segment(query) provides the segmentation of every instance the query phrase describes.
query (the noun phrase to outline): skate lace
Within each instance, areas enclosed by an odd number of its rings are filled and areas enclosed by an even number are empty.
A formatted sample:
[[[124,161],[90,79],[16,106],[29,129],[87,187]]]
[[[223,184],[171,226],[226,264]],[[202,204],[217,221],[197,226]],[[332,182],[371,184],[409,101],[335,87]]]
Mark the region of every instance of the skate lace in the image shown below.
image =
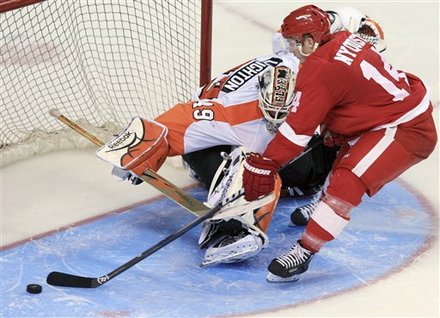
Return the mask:
[[[319,191],[313,196],[312,201],[308,204],[298,209],[303,214],[305,218],[309,218],[315,209],[318,204],[320,200],[322,195],[322,191]]]
[[[293,245],[291,249],[287,252],[278,257],[277,256],[277,261],[282,265],[287,268],[292,268],[297,266],[303,263],[311,256],[311,252],[303,248],[298,243],[294,245]]]

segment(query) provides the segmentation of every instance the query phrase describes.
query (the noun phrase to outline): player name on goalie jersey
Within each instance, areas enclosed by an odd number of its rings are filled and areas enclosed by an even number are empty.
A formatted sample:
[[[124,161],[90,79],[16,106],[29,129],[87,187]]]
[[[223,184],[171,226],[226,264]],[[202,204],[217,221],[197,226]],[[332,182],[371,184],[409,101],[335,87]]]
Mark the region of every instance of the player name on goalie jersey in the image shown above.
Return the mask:
[[[273,57],[264,61],[253,60],[247,65],[241,68],[234,74],[230,76],[230,77],[225,83],[222,90],[227,93],[235,91],[243,85],[249,80],[269,66],[274,67],[284,61],[279,58]]]

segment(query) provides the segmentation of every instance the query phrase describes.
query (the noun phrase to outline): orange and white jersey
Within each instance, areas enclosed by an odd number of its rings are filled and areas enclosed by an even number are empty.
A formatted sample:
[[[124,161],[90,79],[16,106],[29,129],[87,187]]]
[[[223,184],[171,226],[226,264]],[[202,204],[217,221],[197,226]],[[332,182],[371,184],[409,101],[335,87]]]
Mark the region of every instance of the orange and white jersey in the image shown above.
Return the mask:
[[[269,67],[284,65],[292,69],[294,73],[298,72],[299,60],[291,54],[281,56],[271,55],[253,59],[226,72],[215,78],[209,83],[197,90],[190,102],[178,104],[154,120],[168,127],[168,133],[167,137],[170,149],[169,156],[180,155],[219,145],[229,145],[244,146],[250,151],[262,153],[274,135],[266,127],[266,122],[258,105],[259,94],[258,81],[258,76]]]

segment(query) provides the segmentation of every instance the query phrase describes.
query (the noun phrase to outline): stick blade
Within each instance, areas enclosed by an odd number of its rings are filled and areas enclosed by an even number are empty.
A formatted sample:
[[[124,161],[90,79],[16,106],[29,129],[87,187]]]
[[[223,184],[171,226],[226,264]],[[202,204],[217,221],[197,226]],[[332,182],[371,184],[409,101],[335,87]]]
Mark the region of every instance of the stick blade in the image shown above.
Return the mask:
[[[92,278],[78,276],[65,273],[57,272],[52,272],[48,274],[46,281],[49,285],[58,286],[68,287],[89,288],[93,288],[99,286],[95,283],[96,279]]]

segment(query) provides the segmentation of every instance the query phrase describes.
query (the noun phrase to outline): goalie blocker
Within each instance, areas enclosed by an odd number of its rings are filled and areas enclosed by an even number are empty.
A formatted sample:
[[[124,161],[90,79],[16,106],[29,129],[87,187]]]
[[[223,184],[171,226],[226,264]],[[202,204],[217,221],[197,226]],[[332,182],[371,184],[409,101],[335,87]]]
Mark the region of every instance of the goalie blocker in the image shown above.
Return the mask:
[[[97,157],[121,169],[128,170],[139,177],[148,167],[155,172],[160,168],[167,157],[168,153],[168,143],[166,137],[168,131],[166,127],[157,122],[138,117],[134,117],[128,127],[115,138],[107,143],[96,152]]]

